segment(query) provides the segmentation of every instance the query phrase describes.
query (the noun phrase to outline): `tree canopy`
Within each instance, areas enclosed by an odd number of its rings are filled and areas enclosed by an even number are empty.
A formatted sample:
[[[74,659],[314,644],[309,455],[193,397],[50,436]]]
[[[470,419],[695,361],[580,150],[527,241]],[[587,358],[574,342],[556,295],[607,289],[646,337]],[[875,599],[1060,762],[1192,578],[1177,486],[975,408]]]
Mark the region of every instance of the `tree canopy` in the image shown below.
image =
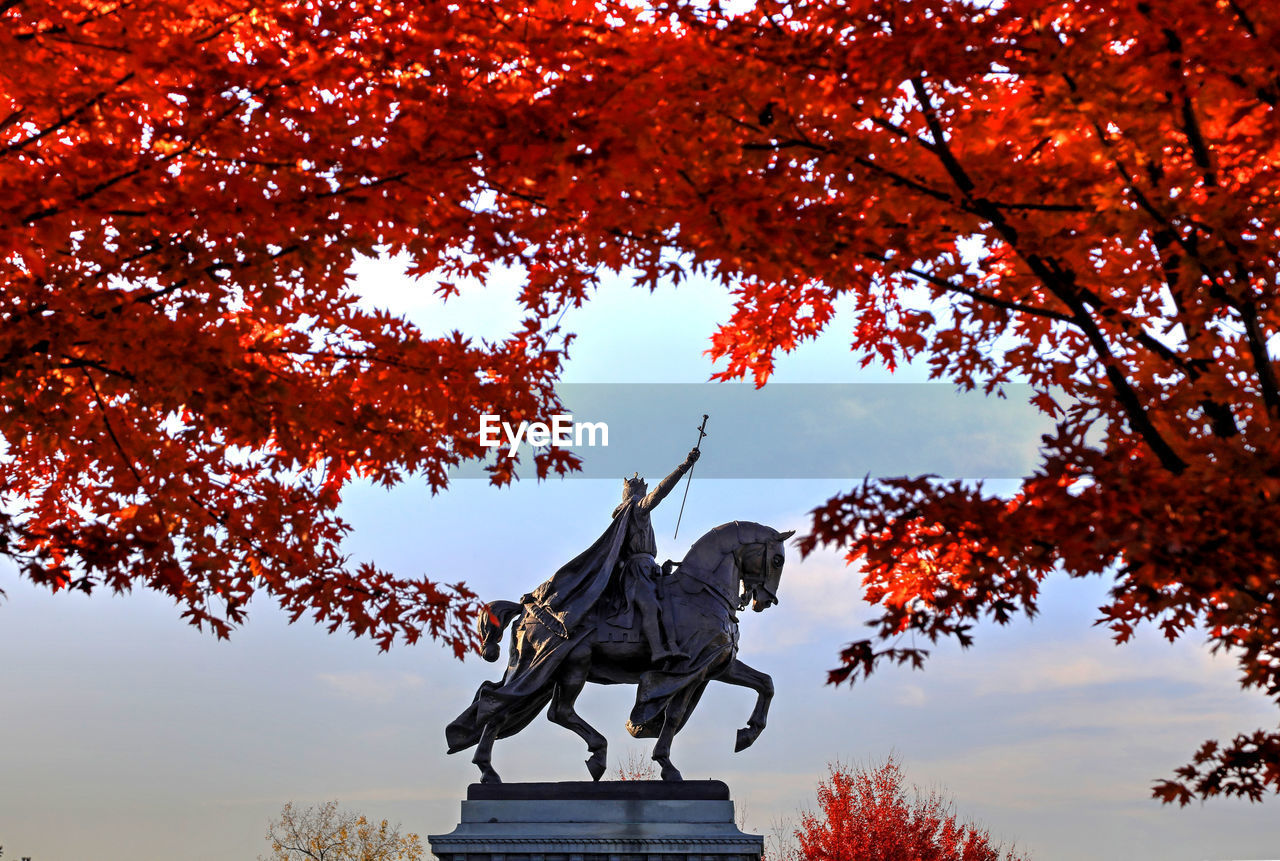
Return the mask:
[[[266,839],[271,848],[271,855],[262,861],[422,861],[425,855],[419,836],[412,833],[402,834],[399,825],[392,826],[385,819],[375,824],[362,815],[339,808],[336,800],[298,810],[291,802],[285,804],[278,818],[269,824]]]
[[[361,306],[347,285],[356,254],[409,253],[420,270],[461,275],[483,272],[501,235],[493,214],[467,203],[478,193],[475,167],[486,136],[501,138],[502,113],[502,68],[522,47],[502,38],[495,7],[447,16],[441,3],[401,10],[376,4],[5,2],[0,27],[0,166],[4,319],[0,332],[0,393],[4,439],[0,548],[19,563],[22,575],[54,589],[147,586],[173,596],[189,620],[225,636],[254,592],[263,589],[289,611],[389,642],[427,632],[464,649],[473,597],[467,589],[350,564],[338,550],[346,525],[334,514],[343,487],[357,476],[389,485],[412,473],[441,488],[449,465],[484,452],[472,432],[483,413],[540,416],[556,405],[551,386],[561,359],[535,320],[503,342],[476,343],[459,334],[429,339],[403,319]],[[540,474],[563,462],[554,451],[536,464]],[[513,463],[496,464],[494,480],[509,480]]]
[[[969,642],[975,621],[1036,612],[1039,582],[1054,572],[1113,580],[1102,616],[1120,641],[1148,621],[1172,638],[1197,630],[1237,658],[1241,684],[1280,699],[1280,537],[1273,525],[1280,480],[1280,387],[1276,375],[1280,9],[1256,0],[1029,3],[762,1],[741,12],[704,2],[265,3],[261,5],[2,1],[0,123],[4,300],[0,344],[2,547],[28,578],[56,589],[146,585],[174,596],[190,619],[224,634],[261,588],[290,610],[390,642],[427,632],[463,649],[469,591],[349,563],[337,549],[345,526],[334,514],[343,486],[357,476],[390,483],[419,472],[439,488],[450,464],[481,453],[474,431],[483,412],[534,418],[555,410],[558,310],[586,300],[602,272],[628,271],[648,286],[701,271],[732,289],[737,309],[711,343],[723,378],[769,379],[774,356],[824,332],[838,303],[855,309],[852,349],[867,363],[925,362],[936,378],[989,391],[1025,380],[1058,428],[1044,440],[1041,464],[1012,498],[926,477],[868,482],[818,507],[804,549],[835,544],[862,568],[866,597],[880,608],[875,637],[849,644],[832,680],[856,680],[886,661],[920,663],[925,650],[895,645],[903,633]],[[524,269],[526,325],[497,343],[427,337],[403,320],[361,307],[346,285],[355,254],[404,254],[445,293],[499,265]],[[1169,802],[1226,793],[1257,799],[1280,788],[1280,731],[1262,730],[1206,746],[1156,793]],[[574,465],[554,448],[535,464],[540,474]],[[495,464],[494,481],[510,480],[515,462]]]
[[[1025,861],[1026,855],[993,841],[988,830],[960,818],[951,802],[935,791],[925,795],[916,787],[908,788],[901,766],[891,757],[879,766],[853,767],[832,763],[828,775],[817,787],[817,809],[803,813],[799,827],[794,830],[794,842],[781,850],[776,861]]]

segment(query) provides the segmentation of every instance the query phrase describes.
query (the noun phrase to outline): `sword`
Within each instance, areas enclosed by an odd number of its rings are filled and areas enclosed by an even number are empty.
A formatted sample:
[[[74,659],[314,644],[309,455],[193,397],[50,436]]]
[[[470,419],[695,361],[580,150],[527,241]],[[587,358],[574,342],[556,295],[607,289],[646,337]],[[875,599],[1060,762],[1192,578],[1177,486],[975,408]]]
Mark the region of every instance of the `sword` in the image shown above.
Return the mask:
[[[687,479],[685,492],[682,501],[681,507],[673,540],[678,537],[678,531],[691,482],[693,469],[697,466],[695,462],[690,468]],[[698,429],[699,435],[698,439],[695,445],[695,450],[700,450],[700,445],[702,440],[706,435],[705,428],[709,415],[703,414],[702,422]]]

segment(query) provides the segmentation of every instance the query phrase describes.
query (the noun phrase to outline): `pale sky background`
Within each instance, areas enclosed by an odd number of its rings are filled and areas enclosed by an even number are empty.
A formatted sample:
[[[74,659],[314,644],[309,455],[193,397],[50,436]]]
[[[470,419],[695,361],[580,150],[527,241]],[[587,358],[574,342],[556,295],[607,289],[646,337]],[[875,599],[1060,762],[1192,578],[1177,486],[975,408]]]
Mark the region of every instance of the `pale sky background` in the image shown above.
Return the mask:
[[[260,602],[228,643],[184,625],[169,602],[153,595],[49,595],[0,567],[0,715],[0,842],[7,858],[39,861],[234,860],[265,854],[264,829],[287,800],[303,805],[331,800],[423,835],[451,831],[474,770],[469,752],[446,757],[442,729],[501,668],[473,658],[461,663],[432,642],[379,654],[374,644],[298,623]],[[1276,724],[1275,708],[1264,697],[1239,691],[1230,659],[1212,656],[1196,637],[1169,646],[1151,629],[1121,648],[1093,623],[1106,581],[1049,581],[1037,620],[979,629],[975,648],[939,647],[923,672],[885,667],[867,685],[835,689],[823,683],[841,645],[865,634],[857,578],[833,553],[800,560],[794,551],[787,561],[778,608],[742,617],[742,658],[774,677],[777,691],[768,727],[753,748],[735,756],[732,743],[754,700],[749,690],[712,685],[672,752],[687,777],[726,780],[750,830],[765,834],[810,804],[828,761],[879,762],[893,752],[911,782],[951,794],[960,813],[1043,860],[1280,858],[1280,799],[1256,806],[1224,799],[1177,810],[1149,800],[1151,783],[1187,760],[1202,741]],[[467,479],[434,498],[416,481],[389,492],[353,487],[343,509],[354,527],[349,552],[403,573],[466,581],[484,597],[515,599],[596,538],[617,500],[617,480],[572,479],[495,489]],[[614,284],[564,320],[578,335],[564,380],[575,383],[702,383],[713,369],[702,352],[730,305],[722,289],[696,284],[654,294]],[[678,543],[670,540],[680,502],[673,496],[654,515],[661,555],[677,557],[703,531],[734,518],[804,529],[807,510],[850,485],[848,479],[738,480],[694,478]],[[429,330],[500,336],[516,319],[513,286],[502,282],[442,307],[386,262],[361,267],[360,288],[375,302],[402,309]],[[586,779],[584,745],[566,729],[537,720],[525,733],[495,746],[495,765],[507,781]],[[848,316],[840,316],[826,338],[779,362],[778,383],[921,381],[923,374],[859,371],[847,350]],[[622,729],[634,689],[590,686],[579,708],[610,739],[611,769],[631,751],[649,751]],[[704,464],[731,446],[751,445],[757,430],[749,422],[729,427],[712,416]],[[653,413],[652,426],[672,425],[689,438],[671,449],[666,465],[678,463],[696,435],[694,415]],[[798,443],[790,438],[758,437],[753,441],[763,459]],[[863,473],[892,472],[892,464],[867,462]],[[1036,445],[1032,432],[1013,448]]]

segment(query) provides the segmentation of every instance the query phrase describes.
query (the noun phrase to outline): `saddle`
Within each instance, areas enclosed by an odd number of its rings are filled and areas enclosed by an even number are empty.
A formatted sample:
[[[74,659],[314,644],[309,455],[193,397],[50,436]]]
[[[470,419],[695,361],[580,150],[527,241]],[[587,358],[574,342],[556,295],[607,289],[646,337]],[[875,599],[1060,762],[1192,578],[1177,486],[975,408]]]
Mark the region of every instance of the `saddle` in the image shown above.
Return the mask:
[[[595,642],[632,643],[644,643],[644,636],[633,608],[631,612],[631,624],[626,626],[619,622],[625,610],[617,596],[606,593],[599,605],[595,637]],[[680,563],[667,559],[661,566],[662,576],[654,580],[660,611],[670,630],[675,628],[677,618],[681,612],[680,606],[684,603],[678,596],[680,591],[672,575]]]

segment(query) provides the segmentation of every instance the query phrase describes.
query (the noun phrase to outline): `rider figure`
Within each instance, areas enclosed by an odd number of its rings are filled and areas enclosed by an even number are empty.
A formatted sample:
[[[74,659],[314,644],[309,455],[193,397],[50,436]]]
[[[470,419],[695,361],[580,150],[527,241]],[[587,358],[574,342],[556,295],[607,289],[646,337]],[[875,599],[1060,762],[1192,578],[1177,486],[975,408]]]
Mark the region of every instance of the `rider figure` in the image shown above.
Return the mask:
[[[653,491],[646,494],[647,484],[637,473],[631,479],[624,479],[623,502],[613,511],[613,517],[622,516],[628,518],[616,569],[616,585],[623,599],[624,616],[633,610],[638,614],[641,628],[655,661],[690,657],[672,640],[668,622],[661,612],[656,580],[662,573],[656,561],[656,540],[650,517],[651,510],[664,499],[699,458],[700,452],[696,447],[675,470],[661,481]]]

